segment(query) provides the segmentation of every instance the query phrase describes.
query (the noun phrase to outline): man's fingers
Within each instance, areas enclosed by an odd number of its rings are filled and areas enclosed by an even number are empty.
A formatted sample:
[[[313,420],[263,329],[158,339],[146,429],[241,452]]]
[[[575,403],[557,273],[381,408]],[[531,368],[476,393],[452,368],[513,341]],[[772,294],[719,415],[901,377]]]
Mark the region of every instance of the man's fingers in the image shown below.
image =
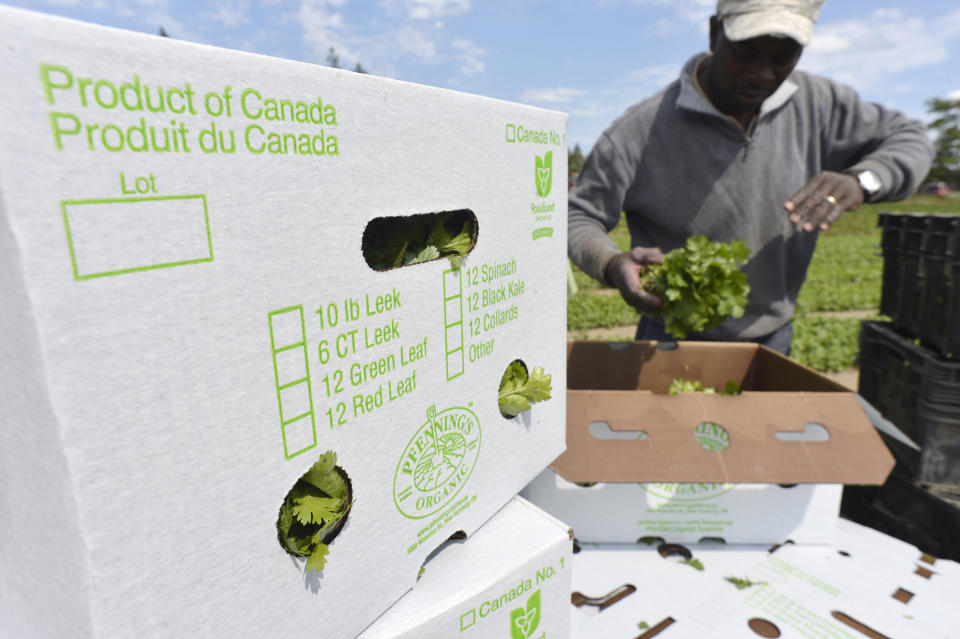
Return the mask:
[[[845,204],[843,200],[839,200],[835,197],[831,195],[826,198],[827,206],[823,207],[822,213],[818,219],[809,219],[803,228],[808,231],[813,231],[818,225],[822,230],[826,230],[845,210]]]
[[[632,260],[641,265],[652,264],[663,264],[664,255],[660,248],[652,247],[633,247],[629,253]]]
[[[638,288],[634,288],[626,290],[621,290],[621,295],[628,304],[642,311],[647,311],[659,309],[662,305],[660,298]]]
[[[849,175],[827,171],[819,174],[800,190],[784,205],[789,214],[789,220],[806,231],[812,231],[817,228],[826,230],[836,221],[843,212],[857,209],[862,203],[862,193],[855,179]]]
[[[796,212],[800,204],[806,200],[812,191],[816,188],[817,178],[814,178],[788,199],[784,205],[787,211]],[[794,217],[792,214],[791,219]]]
[[[857,208],[862,201],[862,198],[858,199],[847,192],[834,197],[834,201],[824,216],[819,220],[819,226],[821,230],[828,230],[845,211]],[[805,229],[813,231],[813,227]]]
[[[817,221],[827,213],[829,208],[836,203],[827,198],[831,197],[829,184],[818,183],[799,203],[795,202],[796,206],[794,213],[790,217],[791,221],[797,224],[803,224],[808,225],[813,222]]]

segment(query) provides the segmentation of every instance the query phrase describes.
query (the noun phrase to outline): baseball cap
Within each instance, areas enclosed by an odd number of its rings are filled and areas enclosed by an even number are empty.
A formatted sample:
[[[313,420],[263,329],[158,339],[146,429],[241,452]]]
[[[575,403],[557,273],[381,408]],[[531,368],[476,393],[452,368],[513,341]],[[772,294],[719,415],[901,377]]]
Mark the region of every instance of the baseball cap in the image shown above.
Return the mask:
[[[722,20],[725,36],[733,42],[761,36],[789,37],[795,40],[803,46],[808,44],[812,35],[814,25],[824,0],[718,0],[716,14]]]

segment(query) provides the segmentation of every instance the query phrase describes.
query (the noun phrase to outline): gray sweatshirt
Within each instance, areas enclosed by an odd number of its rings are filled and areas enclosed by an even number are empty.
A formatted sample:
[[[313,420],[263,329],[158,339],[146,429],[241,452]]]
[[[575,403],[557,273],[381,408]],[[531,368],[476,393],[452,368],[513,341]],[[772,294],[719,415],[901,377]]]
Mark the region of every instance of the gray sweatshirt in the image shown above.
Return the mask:
[[[609,260],[621,251],[606,234],[618,224],[622,210],[626,216],[633,246],[659,247],[665,252],[681,246],[690,235],[704,234],[714,241],[746,240],[752,257],[744,268],[751,290],[745,315],[691,338],[731,340],[756,338],[777,330],[791,318],[819,233],[799,230],[790,222],[782,204],[821,171],[875,170],[883,185],[873,201],[903,199],[914,192],[929,170],[934,151],[922,123],[875,104],[861,101],[851,88],[796,70],[763,104],[748,134],[731,118],[719,112],[699,91],[693,79],[694,68],[707,54],[699,54],[686,64],[679,79],[652,97],[632,107],[605,131],[587,158],[569,198],[568,247],[571,259],[592,277],[606,283],[603,272]]]

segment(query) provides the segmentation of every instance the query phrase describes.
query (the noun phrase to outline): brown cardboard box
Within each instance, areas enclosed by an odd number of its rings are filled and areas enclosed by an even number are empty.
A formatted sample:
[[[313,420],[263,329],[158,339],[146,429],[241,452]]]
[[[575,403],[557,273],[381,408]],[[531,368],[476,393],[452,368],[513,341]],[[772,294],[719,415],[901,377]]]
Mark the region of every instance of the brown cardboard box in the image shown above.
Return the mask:
[[[799,544],[832,544],[844,484],[882,484],[894,462],[852,392],[769,349],[754,344],[685,342],[668,350],[651,342],[618,343],[574,342],[568,344],[567,450],[523,490],[526,498],[572,526],[581,542],[628,543],[656,537],[675,543],[694,543],[706,538],[720,538],[729,543],[778,543],[789,539]],[[736,382],[744,391],[734,396],[700,393],[667,394],[672,382],[679,377],[723,390],[728,381]]]
[[[689,482],[882,484],[895,463],[851,391],[768,348],[750,343],[679,342],[671,351],[655,342],[608,343],[598,342],[568,342],[567,449],[550,467],[570,482]],[[672,381],[680,377],[722,389],[728,381],[737,381],[743,392],[735,397],[702,393],[666,394]],[[728,434],[728,447],[720,452],[706,449],[693,434],[699,424],[718,425]],[[607,423],[614,439],[599,439],[591,434],[591,424]],[[806,432],[820,433],[826,428],[826,441],[788,441]],[[636,431],[643,431],[647,437],[638,440]]]

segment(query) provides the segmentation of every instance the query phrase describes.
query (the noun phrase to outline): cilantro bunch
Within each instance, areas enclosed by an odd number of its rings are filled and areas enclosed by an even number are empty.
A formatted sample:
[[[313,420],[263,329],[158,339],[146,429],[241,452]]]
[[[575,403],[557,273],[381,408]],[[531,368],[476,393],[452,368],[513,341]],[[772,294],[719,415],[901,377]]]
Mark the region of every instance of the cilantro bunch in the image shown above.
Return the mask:
[[[738,383],[734,381],[727,381],[723,390],[718,392],[716,388],[712,386],[705,386],[698,380],[689,380],[679,377],[673,380],[668,391],[669,395],[676,395],[681,393],[696,392],[701,392],[709,394],[714,394],[734,396],[740,394],[741,389]]]
[[[348,485],[336,465],[336,452],[326,451],[294,485],[286,497],[281,507],[277,525],[279,542],[290,554],[307,558],[306,568],[309,572],[323,570],[329,549],[326,544],[331,536],[339,530],[352,504]]]
[[[465,210],[451,213],[379,218],[370,223],[364,233],[362,251],[369,265],[379,271],[430,261],[443,257],[449,258],[454,268],[459,268],[463,257],[471,250],[474,240],[474,226],[471,214]]]
[[[726,244],[711,241],[702,235],[689,237],[685,246],[669,252],[664,256],[663,264],[646,266],[641,275],[641,287],[662,299],[662,311],[666,330],[678,339],[683,339],[691,332],[700,332],[720,324],[730,317],[743,317],[749,290],[745,274],[738,268],[749,258],[749,250],[744,241],[736,240]]]
[[[507,418],[511,418],[526,410],[530,409],[532,404],[550,399],[551,387],[551,375],[545,375],[543,367],[535,367],[529,374],[525,365],[519,360],[514,360],[508,366],[500,382],[498,396],[500,410],[502,415]]]

